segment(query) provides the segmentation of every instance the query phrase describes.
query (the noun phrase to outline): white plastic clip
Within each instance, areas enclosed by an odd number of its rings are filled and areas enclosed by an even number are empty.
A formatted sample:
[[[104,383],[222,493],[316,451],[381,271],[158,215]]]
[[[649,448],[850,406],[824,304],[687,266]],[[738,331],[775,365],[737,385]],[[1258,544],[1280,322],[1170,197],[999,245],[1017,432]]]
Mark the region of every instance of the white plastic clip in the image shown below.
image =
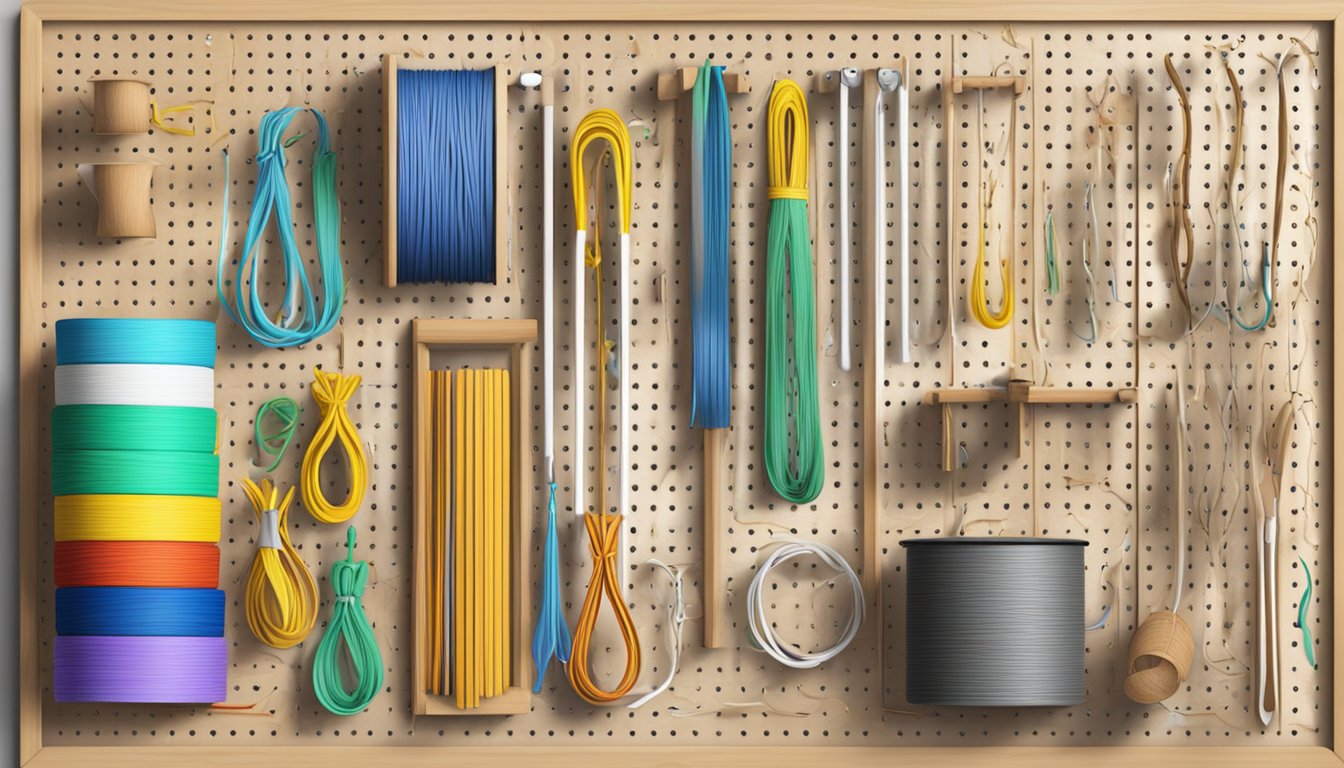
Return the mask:
[[[258,544],[259,548],[281,549],[282,547],[279,525],[279,511],[275,509],[268,509],[263,512],[261,520],[261,530]]]

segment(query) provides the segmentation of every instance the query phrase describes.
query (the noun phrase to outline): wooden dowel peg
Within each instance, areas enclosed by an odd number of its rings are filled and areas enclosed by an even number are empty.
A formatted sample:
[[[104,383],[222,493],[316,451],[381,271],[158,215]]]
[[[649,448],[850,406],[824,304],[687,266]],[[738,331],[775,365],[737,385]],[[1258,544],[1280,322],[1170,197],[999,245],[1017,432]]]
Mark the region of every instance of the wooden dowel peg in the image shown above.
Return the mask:
[[[683,67],[670,73],[660,74],[658,78],[657,89],[657,96],[660,101],[674,101],[684,93],[691,91],[695,84],[698,74],[699,67]],[[746,76],[737,73],[725,71],[723,75],[725,90],[729,95],[749,93],[751,90],[749,80]]]
[[[1015,97],[1023,94],[1025,90],[1025,78],[1021,76],[953,76],[952,81],[952,92],[957,95],[969,90],[994,90],[1011,88]]]
[[[703,429],[704,488],[703,531],[703,580],[702,584],[704,648],[720,648],[729,645],[729,621],[725,604],[726,590],[723,563],[726,518],[727,440],[729,429]]]

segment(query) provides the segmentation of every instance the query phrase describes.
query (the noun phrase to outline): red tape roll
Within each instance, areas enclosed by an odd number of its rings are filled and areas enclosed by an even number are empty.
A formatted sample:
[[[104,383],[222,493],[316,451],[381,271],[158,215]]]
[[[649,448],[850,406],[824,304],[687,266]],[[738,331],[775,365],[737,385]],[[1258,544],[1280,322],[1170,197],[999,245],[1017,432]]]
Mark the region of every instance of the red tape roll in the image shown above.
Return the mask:
[[[216,544],[197,542],[114,541],[66,541],[55,544],[55,582],[58,587],[102,586],[131,587],[217,588],[218,582],[220,552]]]

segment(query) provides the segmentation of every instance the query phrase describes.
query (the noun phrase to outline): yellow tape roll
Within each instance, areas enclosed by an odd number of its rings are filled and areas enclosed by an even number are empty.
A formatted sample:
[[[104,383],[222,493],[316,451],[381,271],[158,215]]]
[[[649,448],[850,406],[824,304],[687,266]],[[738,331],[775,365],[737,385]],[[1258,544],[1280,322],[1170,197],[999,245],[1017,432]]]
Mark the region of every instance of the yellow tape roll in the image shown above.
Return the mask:
[[[218,542],[221,530],[221,506],[219,498],[176,496],[127,495],[69,495],[55,498],[55,541],[151,541]]]

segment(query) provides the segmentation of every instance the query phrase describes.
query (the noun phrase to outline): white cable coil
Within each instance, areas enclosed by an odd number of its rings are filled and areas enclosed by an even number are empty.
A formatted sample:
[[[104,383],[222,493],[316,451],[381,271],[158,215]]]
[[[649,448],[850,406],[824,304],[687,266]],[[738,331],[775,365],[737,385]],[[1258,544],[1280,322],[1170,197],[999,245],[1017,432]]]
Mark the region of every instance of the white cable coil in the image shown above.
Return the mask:
[[[811,669],[835,658],[852,642],[865,618],[865,602],[860,581],[854,570],[839,553],[824,544],[807,542],[788,542],[773,552],[760,566],[750,585],[747,598],[750,637],[754,645],[782,664],[797,669]],[[849,619],[840,639],[831,648],[809,653],[781,642],[775,634],[766,611],[767,607],[763,592],[771,570],[788,561],[806,555],[812,555],[845,576],[850,583],[852,603]]]
[[[214,408],[214,371],[209,367],[150,364],[79,364],[57,366],[55,373],[55,405],[133,405]]]

